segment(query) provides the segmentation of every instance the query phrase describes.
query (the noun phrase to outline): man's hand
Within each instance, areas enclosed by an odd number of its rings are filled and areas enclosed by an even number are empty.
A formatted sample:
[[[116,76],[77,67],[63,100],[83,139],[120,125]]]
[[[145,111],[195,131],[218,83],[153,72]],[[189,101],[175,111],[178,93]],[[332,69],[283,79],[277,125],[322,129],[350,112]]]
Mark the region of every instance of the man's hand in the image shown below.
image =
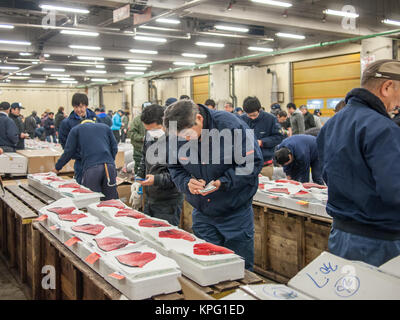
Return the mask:
[[[3,150],[4,149],[0,148],[0,155],[3,154]]]
[[[217,180],[213,182],[212,185],[213,185],[217,188],[215,189],[214,189],[208,192],[204,193],[199,193],[203,196],[206,196],[212,193],[217,191],[220,188],[221,184],[220,180]]]
[[[188,187],[190,192],[195,195],[200,194],[200,190],[204,189],[206,182],[203,180],[190,179],[189,184],[188,182]]]
[[[261,148],[262,146],[262,141],[260,140],[256,140],[258,141],[258,144]]]
[[[57,174],[59,174],[59,171],[54,168],[52,171],[53,172]]]
[[[137,181],[143,186],[150,186],[154,185],[154,175],[146,175],[146,180],[142,181]]]

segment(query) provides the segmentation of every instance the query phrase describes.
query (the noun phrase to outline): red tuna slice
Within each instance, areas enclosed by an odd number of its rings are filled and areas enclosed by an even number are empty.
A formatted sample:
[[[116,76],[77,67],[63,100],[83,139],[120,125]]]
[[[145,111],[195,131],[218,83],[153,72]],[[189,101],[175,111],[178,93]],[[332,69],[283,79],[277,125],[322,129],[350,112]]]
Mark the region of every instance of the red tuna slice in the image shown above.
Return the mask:
[[[118,200],[109,200],[105,201],[101,201],[97,206],[98,207],[112,207],[120,209],[125,209],[125,205],[120,201]]]
[[[159,236],[160,238],[164,238],[181,239],[193,242],[193,241],[197,241],[196,240],[193,236],[186,232],[179,230],[173,229],[169,229],[171,230],[161,231],[159,232]]]
[[[75,189],[71,192],[74,193],[81,193],[86,194],[93,193],[93,191],[86,189],[82,188],[79,188]]]
[[[325,186],[313,183],[303,183],[303,187],[307,189],[315,188],[322,189],[327,189],[327,187]]]
[[[260,184],[262,183],[258,184],[258,188],[260,189],[264,189],[265,185],[266,184]]]
[[[83,224],[85,225],[73,226],[72,229],[74,231],[88,234],[93,235],[97,235],[102,232],[105,227],[103,225],[95,224]]]
[[[66,208],[60,207],[54,207],[52,208],[48,208],[47,211],[49,211],[58,214],[56,215],[61,215],[61,214],[65,215],[66,214],[70,214],[75,210],[78,208],[74,207],[64,207]]]
[[[309,192],[302,190],[298,192],[294,195],[302,196],[303,195],[309,195]]]
[[[210,255],[229,254],[234,253],[233,251],[226,248],[209,243],[205,242],[207,243],[199,243],[194,245],[194,254],[199,255],[205,255],[209,256]]]
[[[144,266],[148,263],[152,261],[156,258],[156,254],[155,253],[147,252],[131,252],[133,253],[123,254],[125,255],[116,256],[116,259],[122,264],[131,267],[138,267],[140,268]]]
[[[115,217],[127,217],[137,219],[142,219],[146,217],[145,215],[135,210],[128,208],[118,211]]]
[[[98,247],[102,250],[108,252],[123,248],[129,244],[131,243],[135,243],[135,242],[120,238],[107,237],[103,238],[94,239],[96,242]]]
[[[290,194],[287,188],[270,188],[272,189],[268,189],[267,191],[275,193],[281,193]]]
[[[295,185],[299,185],[302,183],[292,180],[280,179],[282,180],[277,180],[274,182],[279,183],[289,183]]]
[[[59,185],[58,188],[75,188],[73,189],[81,188],[81,186],[79,184],[75,183],[69,183],[67,184]]]
[[[43,180],[56,181],[65,181],[65,180],[56,176],[49,176],[51,177],[47,177]]]
[[[139,226],[144,227],[149,227],[153,228],[162,227],[168,227],[172,226],[168,224],[161,221],[154,220],[150,219],[141,219],[139,223]]]
[[[83,214],[61,214],[58,216],[60,220],[76,222],[80,219],[83,218],[87,217],[87,215]]]

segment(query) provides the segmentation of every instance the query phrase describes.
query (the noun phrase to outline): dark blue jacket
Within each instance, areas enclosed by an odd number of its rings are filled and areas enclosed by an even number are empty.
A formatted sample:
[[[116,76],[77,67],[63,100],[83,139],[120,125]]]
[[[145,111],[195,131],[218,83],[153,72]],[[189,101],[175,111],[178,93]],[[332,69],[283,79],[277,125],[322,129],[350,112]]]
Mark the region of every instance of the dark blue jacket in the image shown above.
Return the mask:
[[[48,117],[45,121],[44,124],[45,132],[46,136],[50,136],[55,135],[56,131],[55,127],[53,128],[51,128],[51,126],[55,126],[55,120]]]
[[[69,116],[69,117],[63,120],[60,125],[59,132],[59,141],[63,149],[65,149],[65,147],[67,140],[69,134],[72,128],[79,124],[80,124],[83,119],[77,115],[74,111],[72,111]],[[86,115],[85,119],[92,120],[96,121],[96,114],[92,111],[89,109],[87,109]],[[80,160],[79,155],[79,149],[76,154],[71,158]]]
[[[257,118],[253,120],[248,117],[247,114],[242,114],[241,119],[253,130],[257,140],[261,140],[262,142],[261,150],[263,155],[264,160],[264,164],[269,161],[273,159],[275,146],[276,147],[284,138],[281,132],[281,128],[275,116],[260,109],[260,113]]]
[[[15,152],[15,148],[19,140],[18,128],[17,127],[13,120],[9,118],[6,114],[2,113],[0,113],[0,147],[5,146],[12,148],[13,148]]]
[[[106,113],[99,113],[97,116],[97,122],[99,123],[103,123],[109,126],[110,128],[112,125],[112,121],[108,116]]]
[[[109,164],[115,164],[115,157],[118,151],[118,146],[110,128],[107,125],[98,123],[84,123],[84,124],[76,126],[70,131],[65,147],[64,152],[56,164],[55,168],[59,170],[72,159],[76,152],[76,150],[80,150],[80,157],[82,164],[84,170],[97,165],[106,163]]]
[[[277,148],[277,150],[284,147],[288,148],[294,157],[294,161],[290,164],[283,167],[286,174],[296,181],[303,182],[301,183],[309,182],[310,174],[310,169],[312,167],[314,183],[323,184],[322,175],[320,168],[318,155],[316,138],[314,136],[301,134],[299,135],[295,135],[284,140]]]
[[[251,205],[253,196],[256,192],[258,187],[258,177],[263,165],[262,153],[252,132],[244,122],[234,115],[223,111],[213,111],[200,104],[200,112],[204,118],[203,129],[215,129],[219,131],[223,130],[230,135],[236,134],[237,143],[236,158],[233,143],[234,139],[226,141],[228,149],[224,155],[224,138],[213,139],[221,144],[218,154],[212,143],[211,137],[207,138],[203,133],[201,139],[202,143],[209,142],[208,148],[204,144],[202,150],[200,141],[178,141],[178,160],[175,153],[169,160],[169,169],[172,179],[180,192],[185,193],[186,199],[192,206],[206,215],[217,217],[222,216],[227,216],[246,208]],[[203,179],[208,183],[219,179],[222,184],[220,189],[206,196],[191,194],[188,187],[189,180],[194,177],[199,180]],[[246,167],[245,158],[248,163],[249,172],[238,175],[236,169],[242,169]],[[188,164],[191,154],[199,164]],[[170,152],[175,148],[170,136],[169,147]],[[190,153],[190,149],[183,152],[188,146],[193,146],[195,152]],[[242,165],[237,163],[238,155],[243,157]],[[212,164],[213,155],[221,164]],[[177,164],[171,164],[173,160],[177,160]]]
[[[329,196],[327,207],[327,211],[332,217],[371,225],[382,230],[389,230],[400,231],[400,168],[399,164],[400,154],[400,128],[390,118],[382,101],[372,93],[364,89],[353,89],[346,97],[347,106],[340,111],[323,126],[317,140],[319,157],[323,168],[323,177],[328,187]]]

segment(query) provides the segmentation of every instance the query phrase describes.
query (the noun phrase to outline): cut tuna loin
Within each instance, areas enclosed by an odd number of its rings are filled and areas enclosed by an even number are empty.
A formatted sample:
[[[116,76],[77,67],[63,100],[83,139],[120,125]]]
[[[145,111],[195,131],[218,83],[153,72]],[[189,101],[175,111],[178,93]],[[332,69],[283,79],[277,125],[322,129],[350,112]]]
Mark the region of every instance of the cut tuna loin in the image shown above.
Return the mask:
[[[86,194],[93,193],[93,191],[86,189],[82,188],[79,188],[75,189],[71,192],[74,193],[81,193]]]
[[[74,231],[84,233],[92,235],[97,235],[102,232],[102,231],[105,227],[103,225],[95,224],[83,224],[85,225],[73,226],[72,229]]]
[[[132,253],[116,256],[116,259],[122,264],[131,267],[138,267],[140,268],[144,266],[148,263],[152,261],[156,258],[156,254],[155,253],[147,252],[132,252]]]
[[[98,247],[102,250],[108,252],[119,249],[123,248],[129,244],[131,243],[135,243],[135,242],[120,238],[106,237],[104,238],[93,239],[96,241]]]
[[[76,222],[77,221],[80,219],[87,217],[87,215],[83,214],[60,214],[58,217],[60,220]]]
[[[281,179],[279,180],[275,180],[276,183],[287,183],[295,185],[299,185],[302,183],[292,180]]]
[[[181,240],[183,240],[192,241],[190,242],[197,241],[195,240],[197,239],[188,233],[180,230],[174,229],[169,229],[171,230],[161,231],[159,233],[159,237],[162,238],[183,239]]]
[[[206,256],[213,255],[226,254],[230,254],[234,253],[233,251],[226,248],[209,243],[205,242],[207,243],[199,243],[194,245],[194,254],[199,255],[208,255]]]
[[[118,211],[115,217],[127,217],[137,219],[142,219],[146,217],[145,215],[135,210],[128,208]]]
[[[62,214],[70,214],[75,210],[78,208],[74,207],[64,207],[66,208],[60,207],[52,207],[54,208],[49,208],[46,210],[57,214],[59,215]]]
[[[67,184],[59,185],[58,188],[72,188],[76,189],[81,188],[81,185],[80,185],[76,183],[69,183]]]
[[[161,221],[154,220],[150,219],[141,219],[139,222],[139,226],[142,227],[150,227],[154,228],[159,227],[168,227],[172,226],[168,224]]]
[[[120,209],[124,209],[125,207],[125,206],[121,201],[117,200],[109,200],[107,201],[102,201],[96,206],[99,207],[112,207]]]
[[[44,180],[55,181],[65,181],[65,180],[56,176],[50,176],[45,178],[44,179]]]
[[[303,187],[307,189],[315,188],[322,189],[327,189],[327,187],[325,186],[313,183],[303,183]]]
[[[275,193],[281,193],[290,194],[287,188],[270,188],[272,189],[267,189],[267,191]]]

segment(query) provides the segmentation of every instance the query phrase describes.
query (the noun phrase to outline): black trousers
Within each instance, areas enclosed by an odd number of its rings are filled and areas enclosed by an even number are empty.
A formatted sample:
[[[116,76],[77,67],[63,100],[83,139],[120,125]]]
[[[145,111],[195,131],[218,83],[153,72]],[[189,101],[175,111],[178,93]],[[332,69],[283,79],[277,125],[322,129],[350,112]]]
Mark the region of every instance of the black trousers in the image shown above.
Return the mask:
[[[118,130],[112,130],[112,131],[117,142],[118,144],[120,141],[120,131]]]

